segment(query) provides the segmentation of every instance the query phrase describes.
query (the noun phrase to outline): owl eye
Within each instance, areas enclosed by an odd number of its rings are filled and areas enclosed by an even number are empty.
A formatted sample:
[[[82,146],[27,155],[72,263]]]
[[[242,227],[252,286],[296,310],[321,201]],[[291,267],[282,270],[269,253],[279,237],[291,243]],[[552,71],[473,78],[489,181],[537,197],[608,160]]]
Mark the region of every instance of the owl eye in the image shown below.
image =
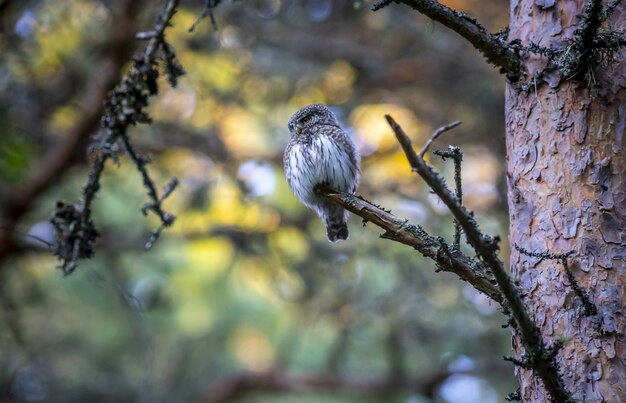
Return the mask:
[[[310,115],[306,116],[301,120],[301,122],[304,126],[305,125],[311,122],[312,118],[312,116]]]

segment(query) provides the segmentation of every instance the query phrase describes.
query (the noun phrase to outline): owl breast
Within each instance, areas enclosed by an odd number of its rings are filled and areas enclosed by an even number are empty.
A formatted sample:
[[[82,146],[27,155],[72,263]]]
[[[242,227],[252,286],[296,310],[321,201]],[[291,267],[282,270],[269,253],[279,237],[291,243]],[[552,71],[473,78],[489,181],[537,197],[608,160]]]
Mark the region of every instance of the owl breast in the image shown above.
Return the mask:
[[[313,190],[316,185],[326,183],[336,190],[348,192],[354,192],[357,181],[358,170],[349,154],[348,145],[343,142],[336,141],[333,137],[326,135],[313,136],[308,142],[297,142],[287,149],[285,157],[285,164],[289,185],[297,197],[305,204],[312,207],[322,201]]]

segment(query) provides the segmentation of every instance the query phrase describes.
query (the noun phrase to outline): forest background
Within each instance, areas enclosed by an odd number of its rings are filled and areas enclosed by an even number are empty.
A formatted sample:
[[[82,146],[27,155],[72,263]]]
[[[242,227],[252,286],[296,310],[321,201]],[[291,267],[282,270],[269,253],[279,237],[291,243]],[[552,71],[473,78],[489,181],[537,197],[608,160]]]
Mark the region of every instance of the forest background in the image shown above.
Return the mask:
[[[154,123],[130,129],[138,151],[151,157],[150,171],[159,185],[176,176],[180,184],[163,205],[177,217],[149,252],[143,247],[159,220],[140,214],[146,199],[141,177],[127,157],[106,166],[93,214],[101,235],[93,258],[82,262],[73,274],[64,278],[44,241],[54,240],[49,218],[57,200],[77,201],[92,160],[88,145],[97,131],[104,95],[130,66],[131,54],[146,44],[133,36],[151,27],[160,9],[146,1],[0,1],[0,193],[5,221],[17,218],[10,250],[3,250],[0,273],[0,397],[5,401],[222,401],[231,400],[267,402],[294,401],[312,402],[401,401],[498,402],[517,388],[511,364],[500,359],[511,352],[509,330],[500,328],[507,320],[488,299],[450,274],[434,272],[434,266],[407,247],[379,239],[380,230],[351,216],[349,242],[328,244],[322,223],[291,195],[283,176],[282,151],[288,139],[287,119],[298,108],[316,101],[330,105],[356,141],[363,156],[360,194],[450,240],[454,231],[450,215],[412,172],[383,115],[391,113],[419,145],[434,129],[455,119],[464,123],[435,143],[434,149],[456,144],[464,150],[464,200],[486,232],[506,238],[507,227],[504,189],[503,78],[462,39],[421,15],[391,6],[372,14],[369,1],[266,1],[225,2],[215,11],[216,31],[208,18],[189,31],[201,12],[201,1],[184,1],[166,34],[186,72],[173,89],[160,77],[159,92],[148,109]],[[446,5],[471,12],[494,33],[507,24],[509,7],[506,1],[446,1]],[[33,195],[27,187],[50,170],[50,155],[71,143],[64,165]],[[451,179],[452,166],[433,159],[432,163]]]

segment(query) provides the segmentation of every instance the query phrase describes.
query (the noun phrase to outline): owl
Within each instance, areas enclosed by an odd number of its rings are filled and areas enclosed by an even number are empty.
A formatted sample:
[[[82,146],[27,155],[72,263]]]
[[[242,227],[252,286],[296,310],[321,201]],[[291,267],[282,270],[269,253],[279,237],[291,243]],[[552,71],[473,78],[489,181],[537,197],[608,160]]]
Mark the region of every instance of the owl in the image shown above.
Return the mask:
[[[347,240],[349,233],[347,225],[348,213],[341,207],[316,194],[314,188],[319,184],[325,184],[338,191],[353,193],[356,189],[360,174],[360,156],[349,135],[343,131],[332,111],[326,106],[314,103],[299,110],[290,118],[288,125],[291,137],[284,153],[284,163],[286,179],[295,196],[305,205],[315,211],[326,226],[328,241]]]

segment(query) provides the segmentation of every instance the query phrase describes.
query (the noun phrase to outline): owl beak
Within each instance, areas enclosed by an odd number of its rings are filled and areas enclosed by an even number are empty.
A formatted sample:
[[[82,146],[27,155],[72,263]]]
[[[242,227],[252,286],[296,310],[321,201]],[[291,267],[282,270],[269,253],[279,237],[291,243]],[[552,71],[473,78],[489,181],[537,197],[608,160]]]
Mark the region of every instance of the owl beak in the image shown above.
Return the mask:
[[[300,126],[296,126],[295,129],[296,134],[299,135],[301,133],[302,129],[302,127]]]

